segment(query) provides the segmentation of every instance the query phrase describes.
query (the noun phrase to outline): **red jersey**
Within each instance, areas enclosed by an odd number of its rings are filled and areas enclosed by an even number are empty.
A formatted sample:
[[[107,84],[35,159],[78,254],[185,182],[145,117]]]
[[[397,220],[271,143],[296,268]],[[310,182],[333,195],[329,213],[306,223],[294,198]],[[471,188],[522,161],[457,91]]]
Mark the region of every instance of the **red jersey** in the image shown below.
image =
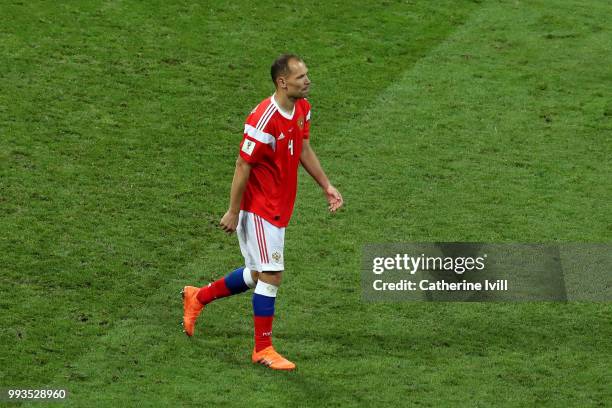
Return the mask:
[[[241,203],[241,209],[258,215],[278,227],[287,227],[292,214],[297,190],[297,174],[303,139],[309,139],[310,115],[310,103],[305,99],[298,99],[291,114],[282,111],[272,96],[260,103],[249,115],[246,120],[243,139],[240,145],[240,156],[252,166],[249,179]]]

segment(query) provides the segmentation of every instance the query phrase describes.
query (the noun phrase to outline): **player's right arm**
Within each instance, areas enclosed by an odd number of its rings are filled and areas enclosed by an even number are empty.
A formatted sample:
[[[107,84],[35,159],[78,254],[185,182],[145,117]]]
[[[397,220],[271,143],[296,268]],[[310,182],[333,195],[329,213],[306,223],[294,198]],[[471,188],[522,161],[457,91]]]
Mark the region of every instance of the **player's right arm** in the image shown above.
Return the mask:
[[[263,156],[272,152],[270,145],[275,139],[269,132],[269,130],[266,126],[271,116],[266,116],[267,120],[262,121],[264,114],[271,112],[270,98],[257,106],[249,115],[246,120],[243,137],[238,157],[230,194],[230,203],[227,211],[220,221],[220,226],[225,232],[230,233],[234,232],[237,228],[241,204],[247,185],[252,167],[261,161]]]
[[[231,188],[230,197],[230,203],[227,211],[220,221],[220,226],[225,232],[230,233],[234,232],[237,228],[241,202],[250,175],[251,165],[240,156],[239,156],[236,162],[236,166]]]

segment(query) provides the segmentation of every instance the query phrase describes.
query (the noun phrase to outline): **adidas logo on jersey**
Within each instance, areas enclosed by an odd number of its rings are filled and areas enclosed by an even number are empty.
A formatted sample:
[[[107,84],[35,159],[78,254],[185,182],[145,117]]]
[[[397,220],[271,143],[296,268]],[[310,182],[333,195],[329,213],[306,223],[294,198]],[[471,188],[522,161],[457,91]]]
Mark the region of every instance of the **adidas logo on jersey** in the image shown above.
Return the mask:
[[[285,138],[285,136],[281,131],[280,137],[279,135],[278,140],[281,140]]]

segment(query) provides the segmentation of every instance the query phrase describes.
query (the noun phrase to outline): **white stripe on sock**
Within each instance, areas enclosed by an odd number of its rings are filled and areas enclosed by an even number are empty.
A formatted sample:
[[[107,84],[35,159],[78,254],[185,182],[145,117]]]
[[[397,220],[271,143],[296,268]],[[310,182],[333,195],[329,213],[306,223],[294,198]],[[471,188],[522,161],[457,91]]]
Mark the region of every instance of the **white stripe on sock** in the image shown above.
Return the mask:
[[[263,280],[259,279],[255,288],[254,293],[265,296],[270,297],[276,297],[278,289],[278,287],[267,283],[262,281]]]

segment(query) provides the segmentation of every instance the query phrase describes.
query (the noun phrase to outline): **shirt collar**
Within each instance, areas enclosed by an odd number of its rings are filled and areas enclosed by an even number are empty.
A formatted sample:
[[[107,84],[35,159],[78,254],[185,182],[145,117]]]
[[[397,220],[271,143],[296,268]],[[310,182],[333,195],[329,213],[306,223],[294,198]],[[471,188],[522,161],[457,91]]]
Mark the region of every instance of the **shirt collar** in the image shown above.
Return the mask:
[[[274,105],[277,109],[280,114],[285,118],[289,120],[292,120],[295,112],[295,104],[292,111],[290,114],[285,111],[280,107],[276,101],[274,93],[271,98],[271,100]]]

